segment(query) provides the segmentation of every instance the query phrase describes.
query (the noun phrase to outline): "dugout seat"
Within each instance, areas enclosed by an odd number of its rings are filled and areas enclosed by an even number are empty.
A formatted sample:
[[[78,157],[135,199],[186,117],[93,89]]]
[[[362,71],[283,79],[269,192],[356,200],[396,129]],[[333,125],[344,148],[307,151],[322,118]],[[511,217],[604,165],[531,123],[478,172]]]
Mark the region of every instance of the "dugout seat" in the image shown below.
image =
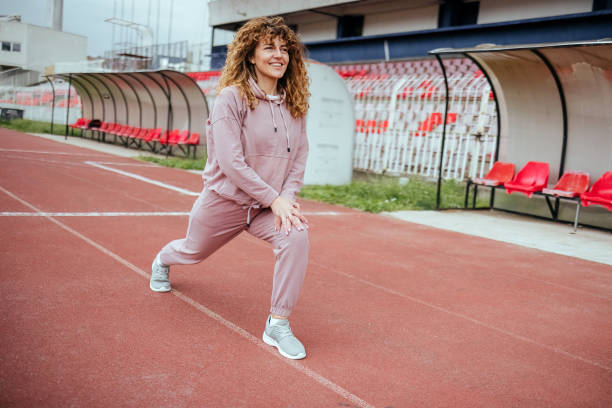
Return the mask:
[[[574,232],[576,232],[577,228],[580,209],[580,195],[585,192],[586,192],[590,184],[590,174],[583,172],[565,172],[553,188],[544,188],[541,193],[545,195],[547,202],[553,214],[553,218],[556,220],[558,216],[559,208],[559,200],[556,201],[554,209],[550,203],[549,197],[561,198],[574,201],[576,202],[576,211],[574,221]]]
[[[499,161],[494,163],[492,167],[486,175],[482,178],[477,178],[469,179],[466,186],[466,191],[465,195],[464,208],[467,208],[470,185],[474,185],[474,191],[472,207],[474,209],[476,199],[478,186],[485,186],[494,188],[504,186],[505,183],[510,181],[514,177],[515,167],[514,163],[500,162]]]
[[[580,172],[566,172],[553,188],[544,188],[542,191],[543,194],[559,197],[570,198],[577,197],[588,190],[590,183],[590,176],[588,173]]]
[[[526,195],[529,199],[536,192],[540,192],[547,186],[549,174],[549,163],[530,161],[521,169],[511,181],[505,183],[504,186],[508,194],[515,192],[519,192]]]
[[[605,207],[607,210],[612,211],[612,171],[608,171],[599,178],[587,192],[582,193],[580,197],[583,206],[598,205]]]

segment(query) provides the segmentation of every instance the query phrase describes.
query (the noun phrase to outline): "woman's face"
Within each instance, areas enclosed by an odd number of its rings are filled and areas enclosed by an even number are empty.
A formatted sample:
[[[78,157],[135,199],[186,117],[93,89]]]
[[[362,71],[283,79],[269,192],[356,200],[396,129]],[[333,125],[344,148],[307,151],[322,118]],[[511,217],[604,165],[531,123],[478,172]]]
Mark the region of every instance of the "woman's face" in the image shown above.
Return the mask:
[[[285,41],[278,37],[260,40],[253,54],[249,60],[254,65],[257,76],[258,82],[265,81],[265,82],[272,81],[276,82],[278,79],[282,78],[286,71],[289,60],[288,48]]]

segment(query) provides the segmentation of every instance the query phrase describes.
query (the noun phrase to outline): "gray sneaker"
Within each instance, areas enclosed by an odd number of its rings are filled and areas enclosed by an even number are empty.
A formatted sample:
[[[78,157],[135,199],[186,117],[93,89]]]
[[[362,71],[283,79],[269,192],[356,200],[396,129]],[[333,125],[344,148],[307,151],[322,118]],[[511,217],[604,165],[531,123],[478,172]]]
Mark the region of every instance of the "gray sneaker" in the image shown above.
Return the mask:
[[[150,280],[150,289],[157,292],[167,292],[171,290],[171,287],[169,279],[169,267],[162,264],[159,259],[159,253],[154,260],[152,266],[152,272]]]
[[[273,325],[270,323],[271,319],[271,314],[267,319],[263,337],[263,341],[267,344],[276,347],[282,356],[291,359],[302,359],[306,357],[305,349],[301,342],[293,335],[288,320],[284,319]]]

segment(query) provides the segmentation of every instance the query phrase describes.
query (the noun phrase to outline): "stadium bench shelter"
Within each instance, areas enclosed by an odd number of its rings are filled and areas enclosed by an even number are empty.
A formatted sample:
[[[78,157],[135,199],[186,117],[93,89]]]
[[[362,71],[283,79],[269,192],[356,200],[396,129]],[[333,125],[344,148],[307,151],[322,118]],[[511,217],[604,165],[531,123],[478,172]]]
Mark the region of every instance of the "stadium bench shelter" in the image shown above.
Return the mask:
[[[549,183],[554,184],[568,171],[587,172],[593,181],[612,169],[612,79],[612,41],[608,40],[508,46],[482,45],[475,48],[463,49],[442,48],[430,51],[438,60],[443,70],[448,96],[448,83],[444,67],[444,58],[463,56],[470,59],[479,66],[489,81],[497,107],[497,145],[495,156],[490,160],[512,163],[520,169],[529,161],[547,162],[550,167]],[[491,208],[550,218],[550,212],[542,197],[528,198],[520,194],[495,193],[492,188]],[[588,207],[581,214],[580,224],[612,229],[612,214],[603,207]],[[575,205],[561,202],[557,216],[560,220],[573,222]],[[444,159],[444,145],[447,123],[443,124],[441,164]],[[439,183],[444,175],[439,173]]]
[[[97,119],[104,123],[114,123],[142,129],[160,129],[164,132],[174,130],[187,131],[191,134],[205,135],[205,122],[209,114],[206,98],[195,81],[185,74],[170,70],[111,73],[90,72],[86,73],[67,73],[48,75],[48,79],[61,78],[74,87],[81,100],[83,117],[89,120]],[[66,120],[66,136],[68,132],[68,114]],[[204,143],[203,138],[199,143]],[[55,102],[55,90],[53,90]]]

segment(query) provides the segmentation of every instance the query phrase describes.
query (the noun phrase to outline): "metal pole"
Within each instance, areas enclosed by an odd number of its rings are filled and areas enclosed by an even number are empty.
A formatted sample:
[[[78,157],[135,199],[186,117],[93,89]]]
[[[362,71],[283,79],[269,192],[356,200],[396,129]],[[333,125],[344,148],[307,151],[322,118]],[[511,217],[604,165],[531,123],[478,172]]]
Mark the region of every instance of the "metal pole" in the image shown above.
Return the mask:
[[[174,0],[171,0],[170,5],[169,21],[168,38],[168,44],[170,44],[171,40],[172,24],[173,14],[173,10]]]
[[[439,172],[437,181],[436,204],[436,210],[440,210],[441,194],[441,185],[442,179],[444,152],[446,132],[447,119],[449,99],[448,79],[444,65],[440,56],[437,53],[435,56],[439,63],[443,74],[445,86],[445,105],[443,117],[443,128],[441,144],[440,151]]]
[[[160,0],[158,0],[157,3],[157,22],[156,29],[155,44],[159,44],[159,35],[160,17]]]
[[[71,88],[72,78],[70,73],[68,76],[69,77],[68,90],[68,96],[67,105],[66,109],[67,109],[66,115],[65,134],[65,141],[67,140],[68,134],[68,126],[69,116],[70,102],[71,92]]]
[[[559,95],[562,113],[562,146],[558,178],[559,178],[563,175],[566,156],[568,132],[568,122],[567,105],[564,90],[560,79],[555,69],[551,63],[541,51],[537,49],[530,50],[539,57],[546,66],[552,76],[558,91]]]
[[[52,106],[50,131],[53,136],[54,119],[55,99],[55,91],[53,83],[49,78],[50,77],[46,77],[47,80],[50,84],[52,88],[52,94],[53,98],[52,99]]]

